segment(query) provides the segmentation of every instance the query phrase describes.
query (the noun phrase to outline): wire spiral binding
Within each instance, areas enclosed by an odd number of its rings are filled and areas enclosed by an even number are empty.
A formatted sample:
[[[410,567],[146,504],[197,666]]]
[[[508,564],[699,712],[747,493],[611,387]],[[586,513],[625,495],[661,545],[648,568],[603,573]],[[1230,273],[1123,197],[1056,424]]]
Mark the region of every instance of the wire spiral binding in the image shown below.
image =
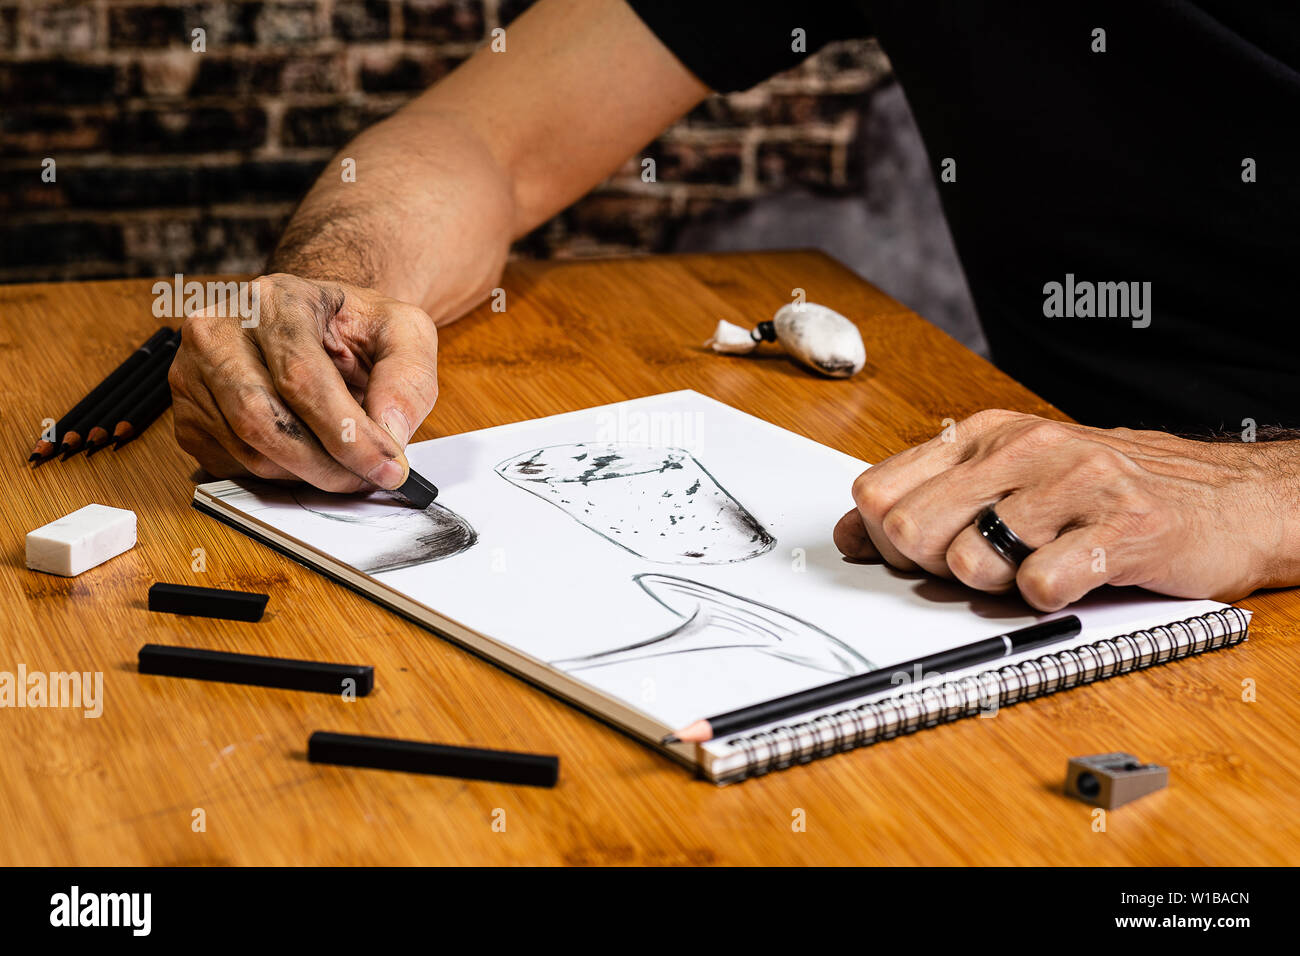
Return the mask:
[[[743,750],[744,768],[725,774],[725,782],[739,781],[968,716],[1172,660],[1239,643],[1247,637],[1249,616],[1234,606],[1173,623],[1110,638],[910,692],[728,740],[728,744]]]

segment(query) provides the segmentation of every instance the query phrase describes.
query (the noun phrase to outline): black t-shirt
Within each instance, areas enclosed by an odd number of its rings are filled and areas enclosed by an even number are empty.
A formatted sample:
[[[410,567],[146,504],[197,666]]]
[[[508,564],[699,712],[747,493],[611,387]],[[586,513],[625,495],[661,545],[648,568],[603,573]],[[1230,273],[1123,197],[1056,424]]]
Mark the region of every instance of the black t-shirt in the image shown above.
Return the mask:
[[[688,68],[716,91],[740,90],[801,61],[807,54],[792,50],[796,30],[803,30],[808,54],[835,39],[875,35],[890,58],[929,150],[944,207],[996,364],[1085,424],[1193,431],[1242,429],[1242,421],[1300,427],[1300,364],[1297,293],[1300,271],[1300,6],[1299,0],[884,0],[784,3],[767,0],[629,0],[638,14]],[[943,181],[944,161],[951,159],[956,181]]]

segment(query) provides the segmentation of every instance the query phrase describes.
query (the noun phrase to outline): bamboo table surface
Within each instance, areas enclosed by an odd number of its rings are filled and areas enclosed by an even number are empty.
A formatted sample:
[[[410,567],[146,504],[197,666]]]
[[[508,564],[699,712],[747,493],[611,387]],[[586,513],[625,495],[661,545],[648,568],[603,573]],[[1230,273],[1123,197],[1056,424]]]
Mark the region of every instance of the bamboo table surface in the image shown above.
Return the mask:
[[[1297,590],[1257,595],[1242,603],[1257,612],[1247,644],[1003,709],[996,718],[965,720],[721,789],[584,714],[190,508],[196,465],[173,443],[170,413],[124,450],[30,469],[24,461],[44,417],[56,418],[155,327],[150,280],[0,287],[0,393],[4,394],[0,670],[103,672],[103,715],[95,720],[70,709],[0,708],[0,864],[1300,864],[1300,667],[1296,667]],[[506,315],[480,308],[441,334],[441,397],[418,440],[690,387],[866,460],[875,461],[939,433],[944,420],[999,406],[1058,417],[1061,413],[838,264],[816,252],[669,257],[565,264],[518,263],[508,269]],[[559,754],[562,778],[554,790],[309,764],[305,739],[316,728]],[[849,382],[816,378],[782,357],[723,358],[700,347],[719,317],[749,326],[789,300],[796,287],[860,323],[869,364]],[[376,693],[350,704],[334,696],[138,675],[134,656],[145,641],[376,665]],[[24,533],[92,501],[137,511],[140,543],[131,551],[72,580],[31,572],[24,568]],[[1123,749],[1170,767],[1170,787],[1109,814],[1104,832],[1094,831],[1092,809],[1060,794],[1068,757]],[[148,613],[145,591],[157,580],[269,592],[268,616],[257,625]],[[201,547],[207,570],[192,570]]]

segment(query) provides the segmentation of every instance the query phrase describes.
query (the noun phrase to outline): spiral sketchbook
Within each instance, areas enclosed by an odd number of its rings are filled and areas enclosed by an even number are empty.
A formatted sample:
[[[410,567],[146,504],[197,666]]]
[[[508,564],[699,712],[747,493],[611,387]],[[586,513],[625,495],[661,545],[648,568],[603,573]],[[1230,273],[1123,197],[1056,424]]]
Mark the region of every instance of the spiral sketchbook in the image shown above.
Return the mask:
[[[830,537],[835,522],[851,506],[850,487],[866,463],[694,392],[682,391],[416,443],[406,449],[411,465],[441,488],[436,503],[420,511],[382,493],[346,496],[246,481],[221,481],[198,486],[194,506],[584,709],[722,784],[1086,683],[1245,640],[1249,613],[1217,602],[1166,599],[1131,589],[1103,589],[1068,610],[1084,622],[1077,639],[966,671],[910,675],[890,691],[706,744],[661,746],[660,738],[693,721],[1007,632],[1044,618],[1014,596],[989,596],[937,578],[842,560]]]

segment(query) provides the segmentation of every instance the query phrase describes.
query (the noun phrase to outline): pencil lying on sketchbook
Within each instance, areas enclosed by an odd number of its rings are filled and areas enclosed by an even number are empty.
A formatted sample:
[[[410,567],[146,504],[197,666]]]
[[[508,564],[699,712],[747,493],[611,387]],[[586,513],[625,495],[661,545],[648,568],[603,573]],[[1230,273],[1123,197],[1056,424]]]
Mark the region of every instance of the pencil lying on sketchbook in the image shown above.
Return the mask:
[[[94,408],[111,392],[141,366],[160,345],[174,334],[172,329],[164,326],[156,331],[125,360],[55,423],[48,439],[43,435],[35,444],[28,462],[42,462],[56,455],[69,429]]]
[[[1080,619],[1074,614],[1036,624],[1004,634],[858,675],[694,722],[664,739],[664,743],[703,743],[718,737],[814,711],[898,686],[900,675],[937,675],[984,663],[1077,636],[1083,628]]]

